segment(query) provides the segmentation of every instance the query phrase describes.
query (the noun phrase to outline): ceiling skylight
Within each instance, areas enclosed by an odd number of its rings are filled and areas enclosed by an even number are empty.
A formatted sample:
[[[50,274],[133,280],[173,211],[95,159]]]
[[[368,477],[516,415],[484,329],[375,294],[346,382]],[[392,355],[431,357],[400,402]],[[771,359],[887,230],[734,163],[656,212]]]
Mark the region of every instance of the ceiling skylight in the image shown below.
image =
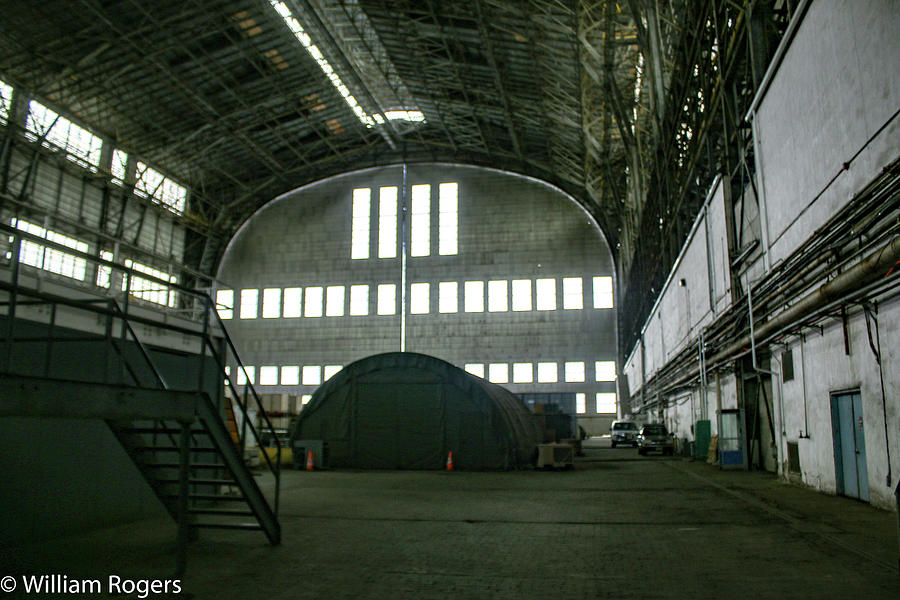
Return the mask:
[[[402,120],[412,122],[425,122],[423,113],[418,110],[395,110],[385,111],[383,116],[377,113],[370,115],[360,106],[357,100],[316,45],[297,19],[293,15],[285,2],[277,0],[269,0],[272,7],[282,18],[291,31],[328,78],[360,121],[368,127],[372,127],[376,124],[383,124],[387,120]]]

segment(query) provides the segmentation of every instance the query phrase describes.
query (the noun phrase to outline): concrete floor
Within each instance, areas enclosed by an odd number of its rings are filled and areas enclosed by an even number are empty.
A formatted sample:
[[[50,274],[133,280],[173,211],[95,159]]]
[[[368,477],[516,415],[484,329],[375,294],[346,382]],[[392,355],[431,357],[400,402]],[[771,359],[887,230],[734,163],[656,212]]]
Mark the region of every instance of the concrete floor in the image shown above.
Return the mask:
[[[224,599],[428,599],[729,598],[899,598],[896,515],[848,499],[831,497],[780,482],[768,473],[723,472],[714,467],[677,458],[640,457],[630,448],[609,449],[607,441],[594,439],[574,471],[489,473],[443,472],[284,472],[281,515],[285,542],[269,548],[260,532],[204,531],[191,548],[183,592],[171,598]],[[71,577],[171,578],[174,526],[168,521],[147,521],[30,547],[0,550],[4,572],[63,573]]]

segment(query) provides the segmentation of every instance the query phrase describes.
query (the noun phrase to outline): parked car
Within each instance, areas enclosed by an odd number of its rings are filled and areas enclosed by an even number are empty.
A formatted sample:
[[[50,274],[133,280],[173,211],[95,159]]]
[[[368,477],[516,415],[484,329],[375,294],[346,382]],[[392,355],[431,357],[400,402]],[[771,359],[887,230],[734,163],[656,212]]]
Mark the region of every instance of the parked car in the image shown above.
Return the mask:
[[[629,444],[633,446],[637,446],[636,437],[638,430],[636,423],[629,421],[614,421],[611,426],[611,444],[614,449],[619,444]]]
[[[666,426],[662,424],[645,424],[641,429],[636,438],[639,454],[644,455],[653,450],[659,450],[665,455],[674,455],[674,437],[667,430]]]

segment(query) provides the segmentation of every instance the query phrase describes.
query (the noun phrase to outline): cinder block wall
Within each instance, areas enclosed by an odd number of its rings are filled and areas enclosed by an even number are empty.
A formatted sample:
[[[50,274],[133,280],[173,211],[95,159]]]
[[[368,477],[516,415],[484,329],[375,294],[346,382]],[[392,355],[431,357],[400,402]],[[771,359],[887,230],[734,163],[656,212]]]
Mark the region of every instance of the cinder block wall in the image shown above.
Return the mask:
[[[469,363],[490,363],[508,363],[512,392],[585,392],[586,418],[596,414],[595,393],[616,391],[616,382],[596,382],[594,362],[616,360],[615,309],[593,309],[592,276],[614,276],[609,249],[599,229],[582,209],[558,190],[541,183],[505,173],[471,167],[440,165],[408,166],[406,203],[409,207],[411,184],[432,185],[430,256],[407,258],[405,350],[437,356],[462,368]],[[402,258],[378,258],[378,187],[402,185],[402,167],[396,166],[341,175],[306,187],[276,199],[253,216],[232,240],[217,271],[221,287],[235,290],[235,315],[227,324],[246,365],[344,365],[375,353],[401,350],[400,290]],[[487,305],[487,280],[555,278],[557,311],[515,311],[464,313],[464,281],[484,281]],[[345,316],[261,319],[262,288],[345,285]],[[438,184],[458,182],[458,255],[438,256]],[[364,187],[372,188],[370,259],[351,260],[352,190]],[[537,362],[557,362],[558,383],[512,383],[512,363],[532,362],[537,382]],[[583,310],[563,310],[562,277],[583,278]],[[350,285],[369,284],[369,316],[346,316]],[[438,283],[446,281],[459,282],[459,313],[438,313]],[[386,316],[376,315],[376,285],[397,283],[397,314]],[[409,314],[409,284],[429,282],[430,302],[428,314]],[[238,319],[240,289],[260,288],[260,315],[254,319]],[[568,361],[585,362],[585,382],[565,383],[564,363]],[[260,386],[257,371],[257,389],[265,393],[309,394],[316,386]],[[402,211],[397,235],[409,244],[409,218]]]

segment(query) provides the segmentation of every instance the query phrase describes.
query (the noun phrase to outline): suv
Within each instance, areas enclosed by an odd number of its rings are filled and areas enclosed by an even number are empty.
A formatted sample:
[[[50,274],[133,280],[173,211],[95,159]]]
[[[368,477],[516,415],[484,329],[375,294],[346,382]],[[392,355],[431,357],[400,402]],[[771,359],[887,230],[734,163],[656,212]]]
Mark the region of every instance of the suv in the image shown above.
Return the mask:
[[[628,421],[614,421],[611,426],[611,445],[614,449],[618,444],[629,444],[633,446],[637,446],[636,435],[638,431],[638,427],[634,422]]]
[[[639,454],[645,455],[652,450],[659,450],[665,455],[674,455],[674,439],[668,432],[664,424],[646,424],[641,429],[636,439]]]

